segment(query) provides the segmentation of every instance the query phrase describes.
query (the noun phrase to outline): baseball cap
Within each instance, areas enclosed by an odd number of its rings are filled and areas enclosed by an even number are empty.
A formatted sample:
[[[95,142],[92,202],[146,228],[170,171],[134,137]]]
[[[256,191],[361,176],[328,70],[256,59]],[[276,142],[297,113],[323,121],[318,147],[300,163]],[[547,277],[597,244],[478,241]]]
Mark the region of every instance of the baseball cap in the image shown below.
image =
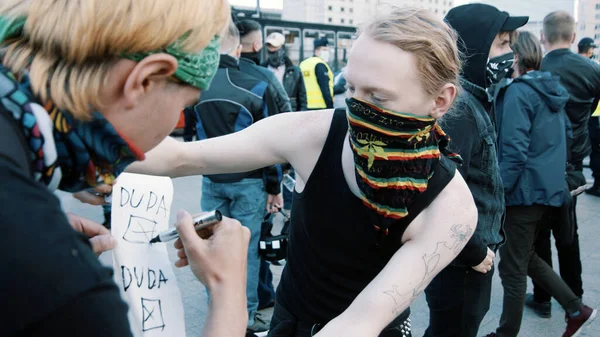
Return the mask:
[[[501,31],[506,32],[508,32],[516,30],[526,25],[529,20],[529,16],[511,16],[509,15],[506,19],[501,29]],[[505,13],[508,15],[508,13],[504,12]]]
[[[328,39],[326,37],[319,39],[315,39],[313,43],[314,47],[315,48],[328,46],[329,44]]]
[[[445,18],[453,28],[457,29],[457,26],[463,26],[466,24],[470,26],[483,27],[490,27],[490,23],[498,23],[502,22],[500,29],[501,32],[507,32],[516,30],[526,25],[529,20],[529,16],[511,16],[507,11],[502,11],[495,7],[490,5],[478,3],[472,3],[455,7],[449,11]]]
[[[595,48],[599,47],[595,44],[595,43],[593,39],[588,37],[584,37],[579,41],[578,46],[581,47],[587,46]]]
[[[270,34],[269,34],[265,42],[270,45],[276,48],[279,48],[285,44],[285,37],[281,33],[275,32]]]

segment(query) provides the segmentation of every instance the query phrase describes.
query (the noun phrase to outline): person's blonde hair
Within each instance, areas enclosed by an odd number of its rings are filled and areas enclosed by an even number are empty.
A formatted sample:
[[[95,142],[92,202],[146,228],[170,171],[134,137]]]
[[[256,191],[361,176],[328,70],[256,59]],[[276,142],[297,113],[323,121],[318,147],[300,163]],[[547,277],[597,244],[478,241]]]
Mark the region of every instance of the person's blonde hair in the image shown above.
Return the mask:
[[[0,56],[2,63],[18,76],[29,71],[32,90],[44,101],[50,99],[59,108],[66,109],[79,118],[86,118],[91,111],[102,106],[98,95],[106,81],[109,70],[123,53],[149,52],[164,49],[184,36],[180,50],[192,53],[201,51],[228,22],[230,11],[227,1],[220,0],[48,0],[0,0],[0,16],[11,18],[27,16],[23,37],[6,41],[0,47]]]
[[[434,96],[445,84],[450,83],[459,88],[459,75],[461,67],[459,52],[457,48],[457,34],[451,27],[431,11],[423,9],[392,7],[390,11],[379,15],[359,29],[359,34],[366,34],[377,41],[389,43],[407,52],[415,54],[417,62],[417,68],[422,85],[427,94]]]

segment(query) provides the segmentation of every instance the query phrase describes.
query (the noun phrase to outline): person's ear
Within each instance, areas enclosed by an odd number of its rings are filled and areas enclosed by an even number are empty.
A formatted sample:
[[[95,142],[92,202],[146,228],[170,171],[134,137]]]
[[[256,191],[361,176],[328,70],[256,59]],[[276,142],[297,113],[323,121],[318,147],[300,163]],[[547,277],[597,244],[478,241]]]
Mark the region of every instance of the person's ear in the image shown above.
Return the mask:
[[[571,44],[573,44],[575,42],[576,38],[576,33],[573,33],[572,39],[571,40]]]
[[[235,52],[235,56],[238,60],[241,56],[243,47],[241,44],[235,49],[234,54]]]
[[[545,44],[546,43],[546,39],[544,34],[542,30],[540,33],[540,42],[541,44]]]
[[[123,90],[123,96],[125,100],[125,107],[129,109],[138,104],[139,100],[152,90],[158,87],[168,80],[168,78],[174,74],[178,66],[178,62],[173,56],[163,53],[151,55],[143,59],[136,64],[130,72],[124,83]]]
[[[519,58],[517,54],[515,52],[514,57],[514,61],[512,66],[513,72],[512,77],[515,78],[517,74],[518,75],[521,75],[519,69]]]
[[[438,119],[445,115],[452,105],[457,94],[457,88],[454,84],[448,83],[443,86],[438,95],[435,99],[434,103],[434,107],[430,113],[430,116],[436,119]]]
[[[256,52],[260,52],[262,48],[262,43],[259,41],[255,41],[253,44],[253,51]]]

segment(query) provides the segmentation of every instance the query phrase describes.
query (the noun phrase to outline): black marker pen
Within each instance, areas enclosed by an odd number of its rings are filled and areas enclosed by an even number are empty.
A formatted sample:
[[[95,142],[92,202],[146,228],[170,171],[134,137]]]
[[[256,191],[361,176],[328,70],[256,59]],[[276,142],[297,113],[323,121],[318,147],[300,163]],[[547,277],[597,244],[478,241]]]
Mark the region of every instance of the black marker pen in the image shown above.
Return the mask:
[[[198,231],[221,221],[222,219],[222,215],[220,211],[216,210],[204,214],[193,217],[193,221],[195,230]],[[150,243],[163,242],[174,240],[179,238],[179,234],[176,228],[161,233],[150,241]]]

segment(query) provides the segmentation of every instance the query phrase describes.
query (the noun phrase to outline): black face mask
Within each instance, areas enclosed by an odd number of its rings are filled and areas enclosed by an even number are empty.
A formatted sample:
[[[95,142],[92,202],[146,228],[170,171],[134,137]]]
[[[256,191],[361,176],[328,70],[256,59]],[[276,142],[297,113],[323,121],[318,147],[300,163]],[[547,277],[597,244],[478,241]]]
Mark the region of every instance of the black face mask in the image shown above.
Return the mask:
[[[256,63],[256,64],[260,64],[260,59],[261,57],[260,52],[243,53],[242,51],[241,56],[241,58],[244,58],[249,59]]]
[[[512,67],[514,62],[514,55],[513,51],[505,54],[495,57],[489,60],[487,66],[487,84],[488,86],[499,83],[503,79],[506,77],[511,78],[513,71]]]
[[[278,50],[273,52],[269,51],[268,54],[268,62],[271,67],[276,68],[277,68],[285,63],[285,57],[286,53],[285,48],[282,48]]]

